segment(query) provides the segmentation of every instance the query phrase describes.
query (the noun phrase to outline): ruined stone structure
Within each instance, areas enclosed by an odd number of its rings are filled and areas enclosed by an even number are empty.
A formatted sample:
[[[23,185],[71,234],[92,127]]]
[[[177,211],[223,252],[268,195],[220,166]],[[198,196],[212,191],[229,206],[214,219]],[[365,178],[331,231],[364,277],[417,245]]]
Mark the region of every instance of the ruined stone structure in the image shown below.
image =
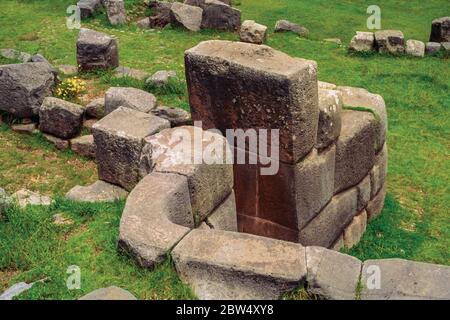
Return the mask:
[[[291,57],[266,46],[224,41],[207,41],[186,52],[185,61],[192,116],[194,121],[202,121],[203,129],[218,129],[226,136],[226,129],[279,129],[279,145],[267,138],[271,148],[279,147],[279,171],[274,175],[262,175],[261,170],[269,161],[278,161],[271,149],[267,154],[251,148],[248,140],[245,145],[233,146],[236,155],[244,151],[247,157],[258,155],[258,164],[234,164],[234,187],[238,217],[239,231],[309,245],[316,245],[330,248],[347,243],[352,246],[365,230],[367,220],[379,214],[383,205],[385,192],[384,179],[386,173],[387,153],[385,143],[387,117],[383,99],[362,89],[348,88],[318,89],[316,62]],[[341,111],[344,105],[366,108]]]

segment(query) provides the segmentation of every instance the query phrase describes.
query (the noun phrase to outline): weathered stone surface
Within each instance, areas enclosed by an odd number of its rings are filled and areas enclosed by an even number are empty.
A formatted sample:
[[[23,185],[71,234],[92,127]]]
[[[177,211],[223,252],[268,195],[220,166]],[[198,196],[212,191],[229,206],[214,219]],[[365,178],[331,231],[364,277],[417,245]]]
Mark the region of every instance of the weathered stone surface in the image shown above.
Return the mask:
[[[342,123],[342,128],[340,136],[336,143],[335,184],[334,182],[335,194],[356,185],[367,175],[374,165],[375,157],[375,149],[376,135],[379,127],[373,115],[369,112],[346,110],[341,113]]]
[[[18,204],[21,208],[25,208],[29,205],[34,205],[47,206],[51,204],[52,203],[52,199],[50,197],[44,196],[26,189],[22,189],[11,195],[12,199],[16,200]]]
[[[343,233],[342,235],[338,237],[338,238],[335,242],[330,249],[336,251],[340,251],[343,247],[344,249],[344,238]]]
[[[102,6],[102,0],[79,0],[77,4],[80,10],[80,13],[81,19],[85,19],[94,16],[94,15],[98,9],[99,10]]]
[[[86,135],[71,140],[70,143],[72,151],[82,156],[90,158],[95,158],[96,154],[96,149],[94,140],[93,135]]]
[[[319,121],[317,137],[316,148],[321,149],[328,147],[332,143],[339,137],[341,129],[341,115],[343,102],[342,95],[339,91],[323,89],[319,89]]]
[[[428,42],[426,45],[425,53],[428,55],[434,55],[438,53],[441,49],[441,44],[436,42]]]
[[[330,248],[342,233],[347,225],[350,223],[357,212],[357,190],[353,188],[337,195],[333,197],[330,203],[307,225],[300,231],[300,243],[306,246],[318,246]]]
[[[111,69],[119,67],[119,57],[118,48],[116,40],[106,34],[83,28],[80,31],[77,43],[77,62],[80,71],[89,71],[97,69]]]
[[[37,126],[35,123],[31,123],[29,124],[22,124],[12,125],[11,127],[12,131],[22,134],[30,134],[34,133],[37,128]]]
[[[376,47],[380,53],[401,54],[405,52],[405,41],[404,36],[402,32],[397,30],[383,30],[375,32],[375,43]]]
[[[171,23],[171,17],[170,10],[171,12],[172,3],[170,2],[158,1],[151,1],[149,4],[149,8],[152,10],[153,14],[149,19],[149,27],[152,28],[163,28],[169,24]]]
[[[83,129],[86,129],[90,132],[88,133],[92,133],[92,127],[99,121],[96,119],[85,119],[83,122],[83,126],[82,124]]]
[[[149,84],[153,85],[157,87],[163,86],[168,84],[170,80],[171,79],[175,79],[177,76],[175,71],[171,71],[161,70],[162,71],[158,71],[146,80],[146,83]]]
[[[242,23],[242,24],[240,28],[240,33],[239,33],[241,41],[251,43],[258,44],[262,44],[265,42],[267,35],[267,27],[263,25],[259,24],[252,20],[247,20]]]
[[[98,167],[99,179],[124,187],[128,191],[133,189],[140,179],[139,164],[144,138],[148,136],[156,133],[166,128],[170,127],[170,123],[164,119],[128,108],[120,107],[95,124],[92,129],[96,146],[96,156]]]
[[[344,232],[343,238],[344,240],[344,244],[346,248],[350,249],[359,243],[363,235],[366,230],[367,220],[367,212],[364,210],[358,215],[354,217],[351,223],[347,227]]]
[[[215,209],[213,213],[207,218],[206,223],[208,227],[216,230],[220,230],[236,232],[238,231],[237,221],[236,202],[234,192],[232,192],[217,209]]]
[[[295,163],[311,151],[316,140],[319,112],[318,103],[316,62],[294,58],[266,46],[239,42],[221,41],[206,41],[187,51],[185,57],[191,112],[194,121],[202,120],[204,129],[217,128],[225,135],[227,129],[280,129],[280,160],[289,163]]]
[[[375,162],[374,166],[370,173],[371,187],[371,200],[376,195],[385,183],[386,175],[387,177],[388,163],[388,150],[387,145],[384,145],[383,149],[376,155]]]
[[[171,20],[174,24],[182,26],[191,31],[199,31],[202,24],[203,11],[201,8],[180,3],[174,2],[171,7],[170,16],[171,14]]]
[[[450,42],[444,42],[441,44],[443,49],[445,53],[449,54],[450,52]]]
[[[127,22],[127,17],[125,8],[124,4],[124,0],[103,0],[103,4],[105,8],[109,22],[113,25],[119,25],[126,24]]]
[[[286,20],[280,20],[276,22],[275,28],[275,32],[293,32],[297,34],[302,37],[307,37],[309,34],[309,30],[306,28],[300,25],[290,22]]]
[[[432,28],[430,38],[430,42],[440,42],[438,43],[446,42],[450,42],[450,17],[441,17],[443,18],[435,19],[432,23]]]
[[[320,247],[306,247],[307,274],[307,291],[320,297],[325,299],[336,300],[352,300],[356,298],[356,292],[362,265],[361,261],[353,257]]]
[[[85,110],[86,116],[92,118],[99,119],[103,118],[106,114],[105,107],[105,98],[97,98],[89,103],[86,107]]]
[[[365,89],[361,88],[347,87],[339,87],[337,88],[342,94],[344,106],[355,107],[361,107],[370,109],[376,115],[376,119],[379,123],[380,127],[377,137],[376,150],[379,151],[383,146],[385,142],[388,128],[388,122],[386,106],[383,97],[379,95],[370,93]]]
[[[423,42],[416,40],[408,40],[406,43],[406,53],[413,56],[420,57],[424,57],[425,53],[425,45]]]
[[[136,88],[128,87],[110,87],[105,94],[105,108],[106,114],[109,114],[119,107],[123,107],[128,108],[142,112],[146,113],[152,111],[156,106],[156,97],[152,94],[142,90]]]
[[[318,87],[319,91],[321,89],[332,90],[336,90],[337,86],[334,84],[326,82],[320,81],[318,81]]]
[[[368,219],[369,221],[374,219],[380,215],[384,206],[384,204],[386,193],[386,188],[384,184],[381,189],[369,203],[366,209],[368,215]]]
[[[216,0],[206,0],[203,6],[203,10],[201,28],[214,29],[229,30],[231,31],[238,30],[241,24],[241,11],[226,4],[220,1]]]
[[[82,106],[59,99],[51,97],[46,97],[39,111],[39,116],[40,122],[39,127],[42,132],[50,134],[62,139],[70,139],[79,134],[81,130],[84,112],[84,108]]]
[[[148,17],[146,17],[136,22],[136,26],[141,29],[148,29],[152,28],[150,26],[150,18]]]
[[[450,300],[450,267],[419,262],[408,261],[399,259],[386,259],[384,260],[369,260],[364,262],[362,271],[361,280],[363,287],[361,295],[362,300]],[[375,272],[380,272],[380,281],[378,289],[374,280]]]
[[[56,77],[54,73],[49,69],[47,63],[30,63],[7,65],[0,65],[0,110],[5,111],[17,117],[25,118],[37,115],[43,101],[46,96],[51,96],[55,83]]]
[[[181,279],[189,284],[199,298],[203,300],[218,299],[277,299],[280,295],[297,287],[304,281],[306,274],[305,250],[301,245],[251,235],[215,230],[204,230],[196,229],[189,233],[175,248],[172,253],[176,268]]]
[[[375,37],[373,32],[362,32],[358,31],[354,37],[352,39],[350,43],[349,48],[350,51],[359,52],[369,52],[374,51],[375,47]]]
[[[188,183],[186,177],[176,174],[151,173],[144,178],[129,195],[125,207],[120,224],[119,247],[127,253],[135,258],[141,266],[151,268],[164,260],[169,252],[190,230],[194,225],[193,215],[190,203]]]
[[[125,290],[115,286],[110,286],[112,287],[98,289],[80,298],[79,300],[133,300],[137,300],[135,296],[134,296],[129,292]]]
[[[114,70],[115,74],[113,75],[117,78],[121,78],[125,77],[132,78],[138,80],[145,80],[149,75],[149,73],[145,71],[137,69],[134,69],[122,66],[120,66]]]
[[[75,186],[65,195],[68,199],[79,202],[113,202],[116,200],[125,198],[129,195],[127,191],[119,187],[100,180],[97,180],[94,184],[87,186]]]
[[[43,134],[44,138],[50,143],[54,145],[59,150],[64,150],[69,149],[70,145],[68,140],[64,140],[62,139],[49,134]]]
[[[355,187],[358,191],[358,200],[357,211],[359,212],[366,207],[371,199],[371,179],[370,175],[368,175]]]
[[[190,125],[192,122],[190,113],[180,108],[161,106],[157,107],[151,111],[151,113],[157,116],[165,119],[169,121],[171,125],[171,127],[177,127],[186,125]]]
[[[205,6],[206,0],[185,0],[184,3],[189,5],[201,7],[203,9]],[[230,6],[232,5],[232,1],[230,0],[217,0],[225,4]]]
[[[208,132],[194,126],[185,126],[166,130],[146,138],[141,160],[141,176],[151,171],[175,173],[187,177],[188,181],[192,207],[196,224],[199,225],[231,192],[233,184],[233,169],[232,164],[226,164],[226,158],[220,155],[210,154],[214,149],[221,153],[228,152],[228,143],[224,137],[216,133]]]
[[[31,60],[32,56],[28,53],[24,52],[21,52],[17,50],[7,48],[9,49],[0,49],[0,56],[1,56],[7,59],[16,60],[20,61],[24,63],[31,62]]]

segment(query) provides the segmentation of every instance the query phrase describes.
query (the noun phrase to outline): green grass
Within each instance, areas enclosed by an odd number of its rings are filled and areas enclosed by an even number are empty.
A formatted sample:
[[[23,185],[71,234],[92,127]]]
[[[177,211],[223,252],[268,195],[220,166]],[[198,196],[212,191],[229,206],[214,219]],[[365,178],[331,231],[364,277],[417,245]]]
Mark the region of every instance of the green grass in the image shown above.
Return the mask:
[[[440,56],[422,58],[348,54],[345,48],[321,39],[340,37],[346,45],[357,30],[365,31],[366,9],[373,1],[281,0],[243,0],[239,6],[245,19],[252,19],[269,26],[270,33],[267,44],[293,56],[317,60],[320,80],[348,86],[363,87],[384,97],[388,109],[389,123],[388,143],[389,152],[388,194],[382,216],[370,223],[361,243],[349,252],[361,259],[394,257],[450,265],[450,221],[448,217],[450,198],[448,179],[450,172],[449,152],[450,124],[450,66],[448,58]],[[130,261],[116,253],[115,241],[120,213],[120,203],[103,209],[98,214],[84,216],[67,203],[64,213],[78,221],[65,242],[59,242],[59,237],[63,232],[45,222],[59,209],[34,209],[0,224],[1,244],[6,231],[11,240],[7,246],[0,247],[0,282],[5,286],[20,280],[33,280],[48,276],[52,278],[50,287],[40,285],[23,296],[33,298],[77,298],[81,293],[67,292],[62,284],[67,264],[79,264],[86,273],[86,292],[96,287],[117,284],[129,289],[141,298],[160,298],[190,296],[177,281],[170,264],[166,263],[154,272],[141,271]],[[183,52],[203,40],[216,39],[238,40],[237,34],[209,30],[193,33],[176,28],[148,31],[138,30],[134,25],[112,28],[103,13],[82,25],[117,36],[119,43],[121,64],[151,73],[160,70],[176,70],[181,82],[165,89],[145,88],[145,83],[127,79],[115,79],[108,74],[87,75],[90,89],[98,95],[112,85],[130,85],[153,91],[162,104],[188,108],[184,76]],[[0,130],[0,185],[12,192],[23,186],[49,194],[61,194],[75,184],[85,184],[95,179],[95,167],[93,163],[77,157],[69,152],[58,152],[37,136],[18,136],[2,126]],[[12,48],[31,53],[41,53],[54,64],[76,64],[75,44],[78,31],[65,28],[65,10],[74,0],[3,0],[0,16],[0,48]],[[376,3],[382,8],[382,28],[402,30],[408,39],[428,40],[432,19],[449,14],[443,11],[447,4],[447,0],[432,0],[425,2],[419,0],[401,1],[380,0]],[[273,34],[274,23],[280,18],[303,24],[310,30],[309,39],[302,39],[292,34]],[[14,246],[13,239],[33,243],[28,249],[21,249]],[[138,7],[131,16],[137,20],[145,15],[144,8]],[[32,226],[39,238],[20,228],[24,224]],[[23,261],[14,254],[17,249],[27,258]],[[139,0],[126,1],[129,9]],[[102,254],[94,254],[99,247]]]

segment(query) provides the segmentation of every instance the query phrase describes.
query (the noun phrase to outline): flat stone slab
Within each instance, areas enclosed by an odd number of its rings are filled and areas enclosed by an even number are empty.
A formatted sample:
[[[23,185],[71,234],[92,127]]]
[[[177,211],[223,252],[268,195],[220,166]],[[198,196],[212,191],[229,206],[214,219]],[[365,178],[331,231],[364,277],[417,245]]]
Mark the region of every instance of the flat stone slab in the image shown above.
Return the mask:
[[[96,149],[94,140],[93,135],[86,135],[71,140],[70,144],[71,146],[72,151],[82,156],[90,158],[95,158],[96,156]]]
[[[306,247],[307,278],[307,291],[324,299],[337,300],[352,300],[356,298],[357,289],[362,265],[361,261],[353,257],[320,247]]]
[[[27,207],[29,205],[36,205],[47,206],[51,204],[53,200],[49,197],[38,194],[40,193],[33,192],[29,190],[23,189],[21,189],[12,195],[12,198],[17,201],[20,207],[23,208]]]
[[[204,230],[196,229],[189,233],[175,248],[172,253],[176,268],[181,279],[189,284],[200,299],[205,300],[217,299],[221,300],[230,299],[277,299],[283,294],[301,285],[306,276],[305,249],[300,245],[288,242],[239,233],[215,230]]]
[[[230,196],[210,215],[202,225],[203,227],[210,228],[216,230],[220,230],[238,232],[237,218],[236,205],[235,195],[233,191]]]
[[[137,300],[136,297],[129,292],[121,288],[114,286],[110,286],[112,287],[98,289],[80,298],[79,300]]]
[[[66,199],[67,198],[74,201],[83,202],[113,202],[117,200],[126,198],[128,194],[127,191],[119,187],[100,180],[97,180],[94,184],[87,186],[76,186],[69,191],[66,195]]]
[[[369,260],[364,262],[361,278],[363,289],[361,295],[361,299],[366,300],[450,300],[450,267],[425,263],[409,261],[398,259],[387,259],[385,260]]]
[[[111,87],[105,94],[105,105],[106,115],[112,112],[119,107],[124,107],[146,113],[152,111],[156,106],[156,97],[152,94],[142,90],[136,88],[128,87]]]
[[[316,148],[321,149],[328,147],[332,143],[339,137],[341,130],[341,115],[343,104],[342,94],[338,90],[319,89],[319,123],[317,137]]]

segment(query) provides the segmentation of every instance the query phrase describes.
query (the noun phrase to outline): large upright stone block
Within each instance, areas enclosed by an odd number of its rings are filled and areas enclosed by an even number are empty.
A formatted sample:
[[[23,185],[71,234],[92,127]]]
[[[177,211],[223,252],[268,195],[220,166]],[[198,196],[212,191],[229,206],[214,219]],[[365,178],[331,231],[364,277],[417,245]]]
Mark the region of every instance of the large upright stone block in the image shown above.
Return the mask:
[[[130,192],[141,178],[139,168],[141,154],[144,143],[144,138],[148,136],[170,127],[169,121],[155,116],[137,111],[129,108],[120,107],[95,124],[92,129],[96,146],[96,155],[99,179],[121,186]]]
[[[226,41],[206,41],[187,51],[185,55],[186,69],[191,109],[194,120],[203,120],[203,129],[218,128],[224,135],[227,129],[280,129],[280,160],[287,163],[295,163],[310,152],[316,141],[319,112],[318,105],[317,72],[315,62],[294,58],[266,46]]]
[[[241,24],[241,11],[230,6],[226,4],[221,1],[215,0],[205,0],[203,7],[203,12],[201,28],[205,28],[218,29],[234,31],[234,30],[238,30]]]
[[[328,147],[332,143],[339,137],[341,129],[341,115],[343,103],[342,94],[337,90],[319,89],[319,122],[317,138],[316,148],[321,149]]]
[[[434,20],[432,23],[432,28],[430,38],[430,42],[436,42],[440,43],[445,42],[450,42],[450,17],[445,17]]]

